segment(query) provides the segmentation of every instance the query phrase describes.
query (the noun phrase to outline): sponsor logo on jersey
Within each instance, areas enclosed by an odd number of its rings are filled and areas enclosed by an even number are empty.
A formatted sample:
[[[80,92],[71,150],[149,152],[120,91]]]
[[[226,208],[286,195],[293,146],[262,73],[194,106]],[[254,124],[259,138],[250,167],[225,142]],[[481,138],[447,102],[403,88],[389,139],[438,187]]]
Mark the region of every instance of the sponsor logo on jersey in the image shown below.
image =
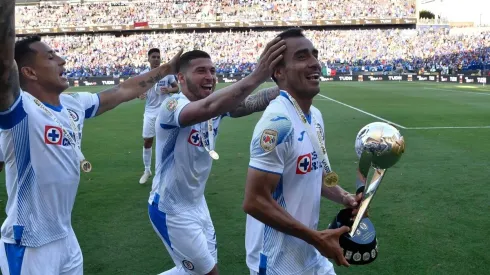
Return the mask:
[[[310,153],[304,155],[302,155],[297,158],[297,165],[296,174],[306,174],[311,171],[312,165],[312,157]]]
[[[194,129],[192,129],[190,134],[188,138],[188,143],[189,143],[195,146],[201,146],[200,135],[200,133]]]
[[[79,120],[79,116],[75,111],[71,109],[67,109],[69,114],[74,121],[74,122],[78,122]]]

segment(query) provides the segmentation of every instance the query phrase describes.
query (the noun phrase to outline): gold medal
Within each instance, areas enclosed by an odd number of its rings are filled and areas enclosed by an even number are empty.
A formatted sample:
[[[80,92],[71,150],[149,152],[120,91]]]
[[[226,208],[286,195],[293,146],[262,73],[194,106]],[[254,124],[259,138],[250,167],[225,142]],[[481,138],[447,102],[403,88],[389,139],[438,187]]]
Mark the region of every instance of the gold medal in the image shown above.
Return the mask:
[[[82,160],[80,166],[81,164],[81,167],[82,171],[87,172],[87,173],[91,171],[92,170],[92,166],[90,162],[86,160]]]
[[[212,150],[208,152],[210,153],[209,154],[211,157],[212,158],[215,160],[218,160],[219,158],[219,156],[217,152],[213,150]]]
[[[324,176],[323,180],[323,184],[328,187],[333,187],[337,185],[339,180],[339,178],[337,174],[335,172],[331,171]]]

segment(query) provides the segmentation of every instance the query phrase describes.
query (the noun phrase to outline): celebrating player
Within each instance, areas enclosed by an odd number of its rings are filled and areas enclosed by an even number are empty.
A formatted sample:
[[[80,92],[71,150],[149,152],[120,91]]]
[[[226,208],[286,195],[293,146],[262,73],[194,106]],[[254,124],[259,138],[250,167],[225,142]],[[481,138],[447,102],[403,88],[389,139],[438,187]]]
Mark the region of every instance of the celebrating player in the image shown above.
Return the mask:
[[[170,93],[176,93],[179,89],[175,78],[173,74],[169,74],[160,80],[146,92],[140,96],[140,99],[146,99],[143,123],[143,130],[142,135],[144,140],[143,155],[143,161],[145,169],[143,174],[140,179],[139,183],[142,184],[146,183],[148,179],[152,174],[151,169],[152,149],[153,141],[155,134],[155,121],[158,114],[159,108],[164,99],[168,97]],[[161,62],[160,54],[160,50],[156,48],[153,48],[148,51],[148,61],[150,64],[150,70],[154,69],[160,66]],[[144,70],[142,74],[147,72],[149,70]]]
[[[218,159],[219,155],[215,150],[215,143],[221,119],[226,116],[238,117],[264,110],[270,100],[278,96],[279,92],[277,87],[262,90],[253,95],[247,96],[270,76],[273,68],[282,58],[281,52],[285,49],[284,42],[276,38],[267,45],[256,68],[250,75],[234,84],[214,92],[216,81],[215,68],[207,52],[196,50],[183,54],[180,60],[178,78],[181,88],[181,93],[171,96],[163,102],[158,118],[156,134],[156,171],[149,200],[149,214],[153,227],[164,243],[176,266],[162,274],[170,275],[185,274],[218,274],[216,236],[204,195],[205,186],[211,169],[213,159]]]
[[[134,99],[147,90],[166,75],[173,73],[181,51],[169,62],[145,74],[137,76],[98,94],[78,93],[71,95],[62,94],[68,87],[68,80],[63,76],[65,61],[36,36],[15,42],[14,0],[5,0],[0,2],[0,129],[1,127],[0,141],[5,158],[6,185],[8,197],[6,209],[7,216],[1,228],[0,253],[0,265],[2,274],[39,274],[48,275],[71,274],[83,274],[83,260],[81,250],[71,224],[71,215],[80,178],[80,170],[89,172],[92,168],[80,149],[84,120],[104,113],[127,101]]]
[[[328,160],[320,149],[324,141],[324,129],[322,115],[318,109],[312,106],[312,100],[319,92],[319,78],[321,74],[321,67],[318,61],[318,52],[308,38],[304,37],[301,29],[290,29],[278,35],[287,43],[284,57],[273,73],[273,78],[280,89],[280,95],[269,104],[255,128],[250,147],[250,158],[243,209],[247,213],[246,232],[246,261],[251,274],[285,275],[290,274],[334,274],[333,266],[325,257],[332,258],[339,264],[348,265],[338,243],[340,235],[349,231],[347,227],[334,230],[317,231],[320,207],[320,200],[322,196],[352,208],[357,205],[356,197],[348,193],[338,186],[328,187],[322,184],[322,176]]]

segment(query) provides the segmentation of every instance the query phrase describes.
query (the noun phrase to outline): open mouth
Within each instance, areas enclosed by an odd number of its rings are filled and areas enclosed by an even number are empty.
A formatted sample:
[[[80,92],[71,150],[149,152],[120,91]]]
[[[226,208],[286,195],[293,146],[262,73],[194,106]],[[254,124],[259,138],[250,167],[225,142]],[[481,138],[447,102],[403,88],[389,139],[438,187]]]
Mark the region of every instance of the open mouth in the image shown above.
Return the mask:
[[[314,73],[306,76],[307,80],[316,82],[319,81],[320,75],[319,73]]]
[[[206,85],[201,85],[201,88],[206,91],[209,92],[213,91],[212,90],[213,86],[212,84],[208,84]]]

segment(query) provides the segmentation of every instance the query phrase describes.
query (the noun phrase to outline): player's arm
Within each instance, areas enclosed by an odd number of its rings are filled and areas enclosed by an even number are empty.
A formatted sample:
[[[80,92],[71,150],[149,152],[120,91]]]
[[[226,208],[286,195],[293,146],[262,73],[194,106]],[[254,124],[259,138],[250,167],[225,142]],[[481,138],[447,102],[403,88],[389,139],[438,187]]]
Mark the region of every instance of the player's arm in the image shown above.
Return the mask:
[[[260,90],[256,93],[247,97],[244,101],[242,101],[236,109],[230,112],[230,116],[235,118],[240,117],[246,116],[256,112],[264,111],[270,102],[272,100],[276,98],[280,93],[280,89],[276,86],[274,87],[266,88]]]
[[[239,104],[268,78],[272,73],[273,68],[279,63],[282,58],[282,53],[285,49],[285,42],[280,40],[280,38],[276,38],[268,43],[261,56],[256,69],[249,75],[243,79],[231,85],[214,92],[205,98],[197,101],[192,102],[185,107],[180,114],[179,119],[179,124],[184,127],[198,123],[229,112],[237,108]]]
[[[274,192],[280,180],[281,175],[256,169],[249,167],[246,183],[245,194],[245,198],[243,204],[243,208],[246,213],[265,224],[279,231],[303,240],[308,243],[313,244],[316,232],[305,226],[294,218],[282,207],[274,199],[272,195]]]
[[[8,110],[12,105],[20,93],[19,78],[17,67],[17,65],[14,59],[15,39],[15,0],[2,0],[0,3],[0,111]]]
[[[120,104],[134,99],[144,93],[164,77],[175,72],[176,66],[182,52],[182,48],[172,59],[169,63],[166,63],[148,72],[129,79],[120,84],[99,93],[99,97],[100,101],[98,110],[96,115],[99,115],[114,108]]]

